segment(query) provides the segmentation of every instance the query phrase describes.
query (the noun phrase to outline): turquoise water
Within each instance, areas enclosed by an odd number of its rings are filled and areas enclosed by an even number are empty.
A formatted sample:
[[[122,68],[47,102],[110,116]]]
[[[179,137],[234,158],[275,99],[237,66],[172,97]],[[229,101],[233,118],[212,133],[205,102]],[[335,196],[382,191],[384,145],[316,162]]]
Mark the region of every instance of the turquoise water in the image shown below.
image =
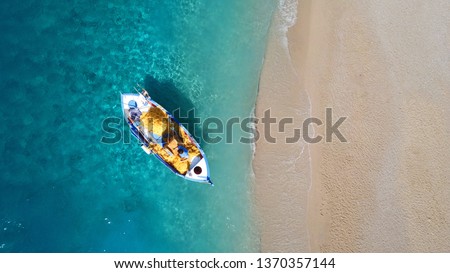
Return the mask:
[[[1,132],[0,197],[0,252],[236,252],[259,251],[259,239],[252,220],[250,185],[252,151],[250,145],[235,143],[201,144],[209,160],[214,187],[189,182],[175,176],[155,158],[147,156],[133,141],[129,144],[121,142],[109,145],[99,142],[104,134],[101,121],[108,117],[121,117],[119,92],[131,91],[136,82],[151,88],[155,98],[170,109],[179,105],[183,111],[193,106],[200,118],[215,116],[224,121],[232,116],[247,117],[254,106],[269,24],[276,5],[275,1],[248,0],[106,1],[29,1],[8,1],[0,2],[0,85],[2,96],[0,103]],[[243,133],[238,130],[232,136],[236,140]]]

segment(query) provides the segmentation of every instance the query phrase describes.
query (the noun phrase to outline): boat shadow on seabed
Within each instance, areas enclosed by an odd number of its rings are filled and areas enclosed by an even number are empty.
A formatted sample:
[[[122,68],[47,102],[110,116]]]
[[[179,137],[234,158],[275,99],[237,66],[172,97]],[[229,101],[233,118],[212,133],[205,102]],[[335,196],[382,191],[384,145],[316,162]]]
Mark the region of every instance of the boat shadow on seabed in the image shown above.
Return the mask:
[[[190,98],[189,98],[184,94],[170,81],[161,82],[150,75],[146,75],[144,82],[144,88],[148,91],[150,96],[167,110],[173,115],[173,117],[185,126],[198,143],[201,143],[201,138],[202,132],[199,118],[195,116],[195,107]]]

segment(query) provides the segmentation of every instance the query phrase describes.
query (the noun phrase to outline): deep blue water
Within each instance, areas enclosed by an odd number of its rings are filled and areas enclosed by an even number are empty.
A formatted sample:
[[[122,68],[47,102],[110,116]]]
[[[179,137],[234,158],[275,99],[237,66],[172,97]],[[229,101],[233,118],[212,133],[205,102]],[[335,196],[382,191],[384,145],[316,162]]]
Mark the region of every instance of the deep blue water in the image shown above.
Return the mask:
[[[158,161],[142,152],[134,142],[107,145],[99,141],[105,134],[101,122],[108,117],[121,117],[119,92],[129,92],[136,83],[159,87],[155,96],[166,102],[169,108],[194,108],[200,118],[214,116],[224,120],[233,116],[247,117],[254,106],[268,29],[276,2],[271,0],[187,0],[107,1],[5,0],[0,2],[0,88],[2,96],[0,103],[0,252],[235,252],[258,251],[258,233],[253,224],[249,183],[252,152],[250,145],[201,143],[208,157],[215,187],[192,183],[176,177]],[[234,133],[235,140],[241,133]]]

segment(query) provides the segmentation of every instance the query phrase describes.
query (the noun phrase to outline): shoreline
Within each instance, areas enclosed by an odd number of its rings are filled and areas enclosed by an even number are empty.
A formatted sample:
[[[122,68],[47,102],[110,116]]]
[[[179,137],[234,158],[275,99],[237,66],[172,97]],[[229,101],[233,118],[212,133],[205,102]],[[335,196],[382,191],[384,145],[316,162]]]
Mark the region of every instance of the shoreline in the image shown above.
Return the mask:
[[[310,184],[309,153],[308,148],[303,141],[287,145],[281,141],[273,144],[260,139],[256,144],[256,149],[253,162],[253,169],[255,176],[253,190],[257,213],[257,224],[259,228],[262,252],[304,252],[309,250],[308,228],[306,223],[307,215],[307,197]],[[292,136],[289,131],[301,123],[303,119],[309,116],[309,100],[306,93],[297,94],[298,78],[290,60],[288,49],[283,42],[285,38],[283,33],[292,23],[292,14],[286,14],[290,10],[284,10],[284,16],[288,17],[287,22],[278,9],[274,15],[269,34],[263,68],[261,73],[259,90],[256,103],[255,114],[259,119],[264,116],[264,112],[270,108],[271,116],[277,118],[292,117],[294,122],[291,126],[286,125],[286,132],[280,132],[276,123],[271,126],[271,135],[278,140]],[[259,122],[257,129],[261,135],[264,130]],[[291,183],[298,179],[298,183]],[[295,97],[289,97],[294,93]]]
[[[253,167],[255,173],[254,190],[262,252],[450,252],[450,186],[447,182],[450,174],[446,163],[450,161],[450,145],[447,140],[450,133],[449,115],[450,83],[448,55],[450,36],[448,29],[450,4],[439,0],[425,7],[417,1],[379,2],[365,0],[352,2],[316,0],[298,0],[296,24],[287,30],[287,48],[283,46],[282,19],[279,9],[274,16],[262,71],[256,106],[256,117],[262,118],[265,110],[270,108],[273,117],[293,117],[297,125],[310,116],[325,120],[325,108],[333,107],[333,118],[348,117],[340,129],[347,139],[347,143],[340,142],[308,144],[301,142],[294,144],[268,143],[261,140],[257,143]],[[286,132],[273,134],[278,140],[292,133],[291,127]],[[315,126],[316,134],[324,135],[324,126]],[[257,128],[261,135],[264,131],[264,124],[258,123]]]

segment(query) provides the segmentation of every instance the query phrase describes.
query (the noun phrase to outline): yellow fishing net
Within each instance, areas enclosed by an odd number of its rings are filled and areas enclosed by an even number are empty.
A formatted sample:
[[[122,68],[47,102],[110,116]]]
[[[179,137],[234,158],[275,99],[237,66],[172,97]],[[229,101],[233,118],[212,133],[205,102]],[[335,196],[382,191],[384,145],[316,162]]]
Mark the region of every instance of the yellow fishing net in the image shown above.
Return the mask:
[[[155,143],[150,143],[150,148],[166,162],[175,168],[180,174],[185,175],[189,169],[190,163],[195,157],[200,155],[200,150],[190,139],[186,132],[180,127],[176,123],[172,122],[172,128],[169,128],[169,119],[165,112],[159,108],[155,107],[151,107],[148,112],[141,115],[141,122],[144,127],[151,132],[157,135],[162,136],[167,135],[164,138],[166,142],[165,147],[163,147]],[[188,150],[188,158],[184,158],[179,155],[177,151],[173,151],[178,147],[169,147],[167,143],[170,143],[169,139],[171,140],[176,139],[177,141],[172,146],[180,145],[184,147]],[[175,135],[178,130],[179,136]]]
[[[149,131],[159,136],[163,136],[163,135],[166,131],[168,127],[169,121],[169,119],[165,112],[160,109],[161,108],[155,107],[151,107],[148,112],[143,113],[140,118],[141,120],[142,125]]]
[[[183,146],[188,150],[189,160],[190,161],[197,156],[200,155],[200,152],[196,145],[191,141],[189,137],[184,130],[180,127],[179,130],[180,135],[182,138],[183,142]]]
[[[171,155],[161,146],[157,144],[151,143],[150,146],[154,152],[160,156],[164,161],[168,163],[176,169],[179,173],[183,175],[186,174],[189,169],[189,164],[190,166],[189,160],[181,158],[180,156]]]

